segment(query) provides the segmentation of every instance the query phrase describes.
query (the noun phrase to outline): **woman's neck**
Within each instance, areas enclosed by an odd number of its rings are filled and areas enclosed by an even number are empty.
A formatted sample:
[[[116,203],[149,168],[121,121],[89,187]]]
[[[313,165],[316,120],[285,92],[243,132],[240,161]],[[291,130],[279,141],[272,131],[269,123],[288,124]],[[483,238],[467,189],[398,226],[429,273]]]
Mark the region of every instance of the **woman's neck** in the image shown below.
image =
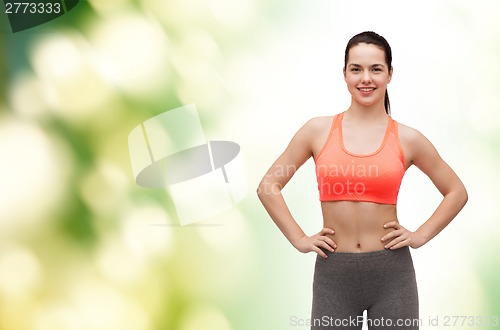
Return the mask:
[[[364,121],[369,121],[386,120],[387,114],[383,103],[379,104],[379,103],[369,106],[365,106],[353,101],[350,107],[346,111],[349,120]]]

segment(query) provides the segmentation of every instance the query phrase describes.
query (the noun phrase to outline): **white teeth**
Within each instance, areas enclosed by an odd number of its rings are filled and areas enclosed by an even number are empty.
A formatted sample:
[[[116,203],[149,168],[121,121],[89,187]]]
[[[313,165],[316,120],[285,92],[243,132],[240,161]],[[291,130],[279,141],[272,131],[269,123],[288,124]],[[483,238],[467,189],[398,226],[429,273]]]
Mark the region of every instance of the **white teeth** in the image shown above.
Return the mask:
[[[374,90],[374,88],[360,88],[359,90],[363,92],[369,92]]]

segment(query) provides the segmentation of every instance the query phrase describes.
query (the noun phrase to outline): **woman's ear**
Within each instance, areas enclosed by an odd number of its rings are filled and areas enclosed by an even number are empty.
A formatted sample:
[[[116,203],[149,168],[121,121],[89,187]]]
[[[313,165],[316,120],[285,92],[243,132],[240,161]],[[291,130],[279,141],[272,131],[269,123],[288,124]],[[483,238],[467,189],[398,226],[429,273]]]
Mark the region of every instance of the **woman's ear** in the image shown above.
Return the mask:
[[[389,80],[388,82],[389,84],[392,79],[393,69],[392,65],[389,71]]]

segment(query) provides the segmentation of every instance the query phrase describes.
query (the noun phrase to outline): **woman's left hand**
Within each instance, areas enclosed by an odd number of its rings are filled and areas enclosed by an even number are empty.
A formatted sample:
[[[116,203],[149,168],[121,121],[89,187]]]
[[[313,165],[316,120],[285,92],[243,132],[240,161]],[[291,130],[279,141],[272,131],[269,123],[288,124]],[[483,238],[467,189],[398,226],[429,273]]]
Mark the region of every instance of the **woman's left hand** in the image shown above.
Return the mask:
[[[420,233],[416,232],[411,232],[396,221],[390,221],[392,222],[385,223],[383,227],[386,229],[391,228],[395,229],[381,238],[381,240],[385,245],[384,247],[387,249],[397,249],[406,246],[408,246],[415,249],[420,247],[426,243],[425,239]]]

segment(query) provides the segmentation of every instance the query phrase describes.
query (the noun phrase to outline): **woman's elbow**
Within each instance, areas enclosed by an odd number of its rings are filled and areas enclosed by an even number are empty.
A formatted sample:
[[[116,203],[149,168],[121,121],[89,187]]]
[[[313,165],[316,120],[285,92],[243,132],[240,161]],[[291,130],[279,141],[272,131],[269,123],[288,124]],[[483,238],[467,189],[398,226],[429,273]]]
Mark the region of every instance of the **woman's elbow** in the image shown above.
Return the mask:
[[[268,192],[269,188],[268,190],[269,183],[265,180],[262,180],[257,187],[256,192],[256,193],[260,200],[261,200],[265,197]]]
[[[462,202],[464,207],[468,201],[468,193],[465,187],[466,186],[462,186]]]
[[[264,179],[259,184],[256,190],[257,195],[261,200],[268,196],[281,192],[281,185],[277,183],[273,183],[269,181]]]
[[[465,206],[468,200],[468,193],[465,187],[461,181],[459,183],[454,190],[457,202],[461,207],[462,208]]]

